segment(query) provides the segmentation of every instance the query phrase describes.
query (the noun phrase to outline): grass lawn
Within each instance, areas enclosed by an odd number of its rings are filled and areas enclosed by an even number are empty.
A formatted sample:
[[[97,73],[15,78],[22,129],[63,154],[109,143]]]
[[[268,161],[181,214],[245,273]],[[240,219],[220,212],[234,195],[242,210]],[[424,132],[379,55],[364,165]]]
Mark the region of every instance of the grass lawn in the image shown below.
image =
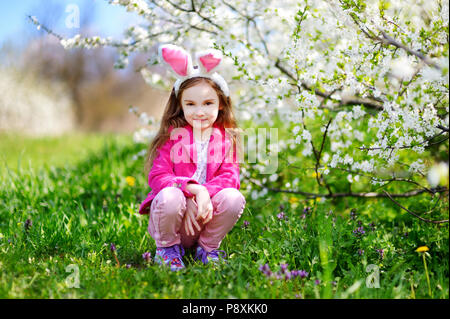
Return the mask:
[[[134,160],[133,156],[144,147],[133,143],[130,136],[78,135],[38,139],[0,135],[1,168],[0,176],[0,298],[373,298],[449,298],[449,224],[425,224],[404,212],[388,200],[376,199],[369,200],[351,199],[319,202],[281,193],[270,193],[255,200],[251,199],[249,187],[243,180],[241,190],[247,199],[247,205],[241,218],[224,240],[221,248],[228,254],[228,263],[217,266],[204,266],[193,261],[191,250],[184,259],[188,268],[176,274],[143,259],[142,254],[149,251],[154,256],[155,244],[147,232],[148,217],[138,215],[138,205],[149,191],[143,171],[143,159]],[[436,219],[446,217],[445,204],[442,200],[436,207]],[[425,272],[423,255],[414,250],[425,245],[429,248],[425,260],[427,267]],[[407,206],[420,201],[420,197],[401,201]],[[288,271],[303,270],[299,276],[289,278]],[[133,186],[127,183],[126,176],[132,176],[137,180]],[[118,263],[109,246],[115,244]],[[266,264],[264,272],[259,268]]]
[[[85,158],[93,151],[99,150],[107,139],[123,143],[131,140],[130,136],[110,134],[101,135],[97,134],[77,133],[68,134],[57,137],[45,137],[31,138],[15,133],[0,133],[0,173],[7,168],[14,170],[19,168],[36,170],[45,166],[57,166],[72,165]]]

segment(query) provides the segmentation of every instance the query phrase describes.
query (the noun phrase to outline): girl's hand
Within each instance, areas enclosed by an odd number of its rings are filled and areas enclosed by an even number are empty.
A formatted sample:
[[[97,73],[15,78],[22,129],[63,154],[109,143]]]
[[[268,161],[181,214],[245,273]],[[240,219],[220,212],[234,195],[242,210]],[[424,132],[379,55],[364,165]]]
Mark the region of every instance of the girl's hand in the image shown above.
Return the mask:
[[[213,206],[208,192],[206,188],[198,192],[196,196],[196,200],[198,208],[197,219],[196,217],[197,220],[202,219],[203,219],[203,224],[205,224],[209,222],[212,218],[213,214]]]
[[[201,228],[196,219],[197,213],[198,212],[197,205],[194,199],[192,198],[187,198],[186,203],[186,211],[184,217],[184,222],[185,230],[188,235],[194,236],[195,232],[193,226],[200,232]]]

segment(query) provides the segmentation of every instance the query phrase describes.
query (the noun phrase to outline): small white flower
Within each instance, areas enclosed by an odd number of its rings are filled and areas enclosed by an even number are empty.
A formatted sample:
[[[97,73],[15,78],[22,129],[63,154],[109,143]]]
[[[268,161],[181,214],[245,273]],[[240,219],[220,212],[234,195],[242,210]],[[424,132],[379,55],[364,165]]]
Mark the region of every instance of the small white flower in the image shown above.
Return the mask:
[[[414,162],[410,165],[409,170],[411,172],[419,172],[424,170],[425,166],[423,163],[423,160],[420,159]]]
[[[353,162],[353,158],[351,157],[347,154],[346,154],[344,158],[344,164],[352,164]]]
[[[302,134],[302,138],[307,141],[310,141],[311,139],[311,135],[309,131],[308,130],[304,130]]]

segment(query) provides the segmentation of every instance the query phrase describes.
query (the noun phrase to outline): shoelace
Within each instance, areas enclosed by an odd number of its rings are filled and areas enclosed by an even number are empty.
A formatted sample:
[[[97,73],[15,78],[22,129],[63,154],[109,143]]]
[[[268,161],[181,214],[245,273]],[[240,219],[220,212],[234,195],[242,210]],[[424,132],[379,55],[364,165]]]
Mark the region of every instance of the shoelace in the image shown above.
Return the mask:
[[[164,248],[164,254],[171,260],[175,258],[181,258],[183,255],[184,257],[185,252],[182,246],[178,244],[177,246],[177,244],[170,247]]]
[[[205,265],[208,261],[207,257],[209,256],[213,256],[214,257],[219,258],[219,253],[220,253],[224,254],[220,257],[225,258],[226,256],[226,252],[222,250],[214,250],[210,252],[206,252],[202,247],[201,249],[201,253],[199,254],[201,258],[201,260]]]

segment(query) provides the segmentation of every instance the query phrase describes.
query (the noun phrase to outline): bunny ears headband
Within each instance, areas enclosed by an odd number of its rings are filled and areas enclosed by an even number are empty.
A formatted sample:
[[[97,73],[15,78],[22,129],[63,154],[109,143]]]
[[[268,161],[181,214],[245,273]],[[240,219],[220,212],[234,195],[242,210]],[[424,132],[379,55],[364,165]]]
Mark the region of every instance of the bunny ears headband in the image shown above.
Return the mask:
[[[163,45],[160,45],[158,49],[158,53],[161,59],[170,66],[175,73],[177,80],[174,85],[175,93],[177,95],[181,84],[188,79],[195,77],[202,77],[209,78],[215,82],[221,89],[226,96],[229,96],[229,89],[227,84],[223,77],[216,72],[213,73],[221,62],[223,57],[221,52],[219,50],[211,49],[205,51],[197,52],[195,55],[195,60],[198,65],[198,68],[194,68],[191,57],[183,48],[170,44]]]

